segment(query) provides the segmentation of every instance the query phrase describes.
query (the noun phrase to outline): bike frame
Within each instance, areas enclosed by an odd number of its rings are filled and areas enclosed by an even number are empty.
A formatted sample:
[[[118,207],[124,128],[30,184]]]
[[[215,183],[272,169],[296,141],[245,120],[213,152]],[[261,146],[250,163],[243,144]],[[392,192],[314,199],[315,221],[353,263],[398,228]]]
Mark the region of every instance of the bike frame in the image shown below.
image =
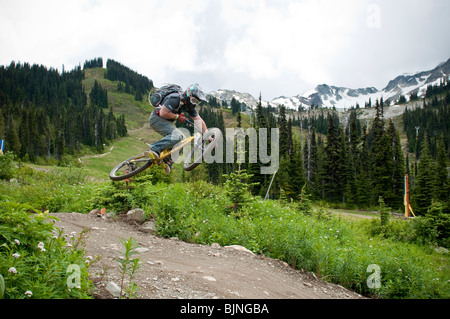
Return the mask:
[[[152,166],[161,164],[161,162],[170,156],[174,152],[176,152],[182,149],[187,145],[191,143],[194,139],[194,135],[189,137],[179,142],[175,148],[170,148],[162,151],[162,152],[159,158],[155,161],[153,163],[150,167]],[[144,162],[149,160],[144,154],[140,156],[135,158],[128,163],[140,162]]]

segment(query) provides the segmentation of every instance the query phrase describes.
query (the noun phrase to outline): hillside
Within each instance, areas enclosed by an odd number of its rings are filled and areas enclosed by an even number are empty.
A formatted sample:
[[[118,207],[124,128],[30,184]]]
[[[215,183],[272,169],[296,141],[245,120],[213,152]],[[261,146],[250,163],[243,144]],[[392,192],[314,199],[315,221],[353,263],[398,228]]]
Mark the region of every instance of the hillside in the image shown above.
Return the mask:
[[[370,101],[374,104],[375,100],[383,98],[387,105],[393,105],[397,103],[402,96],[408,101],[415,97],[424,98],[428,86],[438,85],[443,81],[449,80],[450,72],[450,58],[445,62],[441,63],[431,70],[419,72],[412,74],[402,74],[391,80],[387,84],[384,88],[380,90],[374,87],[360,88],[348,88],[325,84],[319,84],[315,88],[291,97],[280,96],[269,101],[263,101],[263,106],[270,104],[273,106],[285,105],[288,109],[298,110],[299,107],[307,108],[314,106],[321,108],[326,108],[349,109],[358,105],[362,108]],[[228,90],[222,89],[208,93],[212,96],[228,103],[228,105],[233,97],[240,102],[244,103],[248,106],[253,108],[257,105],[258,100],[249,94]]]
[[[141,128],[148,119],[149,115],[153,109],[149,104],[146,98],[141,101],[136,101],[134,95],[118,91],[118,85],[119,81],[112,81],[105,78],[107,70],[106,68],[87,68],[89,69],[84,69],[85,77],[82,82],[85,92],[90,92],[94,86],[94,82],[97,81],[108,93],[108,99],[109,105],[116,114],[125,115],[127,127],[130,130]]]
[[[138,240],[143,265],[136,279],[142,289],[139,296],[150,298],[360,298],[359,294],[384,298],[448,298],[448,262],[448,235],[445,192],[438,193],[445,199],[441,202],[413,207],[421,219],[396,219],[391,212],[401,210],[403,189],[397,182],[402,182],[405,166],[400,160],[395,166],[392,158],[400,158],[398,132],[404,146],[403,109],[414,109],[414,102],[384,108],[384,118],[393,119],[397,128],[380,128],[379,107],[340,113],[329,109],[313,109],[310,114],[323,118],[315,124],[324,132],[309,136],[305,124],[300,132],[299,117],[309,115],[281,108],[273,109],[257,107],[253,119],[258,127],[279,127],[280,135],[280,166],[276,174],[265,176],[246,163],[241,166],[253,174],[249,177],[239,176],[237,191],[246,183],[259,182],[237,202],[229,177],[243,172],[233,163],[202,165],[188,173],[175,164],[173,174],[167,175],[158,167],[126,182],[109,182],[108,173],[117,163],[146,149],[146,144],[160,138],[147,124],[151,107],[131,92],[123,92],[119,81],[105,79],[106,68],[86,68],[82,84],[86,93],[94,89],[106,91],[108,107],[129,122],[127,135],[110,141],[101,154],[91,151],[73,157],[71,162],[64,167],[15,164],[11,155],[2,156],[0,191],[2,216],[16,213],[19,206],[25,214],[33,208],[61,218],[57,225],[66,227],[66,233],[85,230],[89,235],[85,242],[87,252],[101,258],[91,269],[96,287],[94,295],[99,298],[112,296],[105,289],[110,281],[118,283],[117,256],[122,249],[120,240],[132,237]],[[222,128],[237,127],[237,114],[233,115],[232,110],[207,106],[200,110],[209,123],[219,123]],[[373,218],[348,219],[330,213],[329,207],[379,210],[384,213]],[[366,281],[371,274],[369,266],[376,264],[382,269],[382,286],[374,290]],[[430,98],[426,110],[433,114],[440,108],[445,111],[445,96],[441,93]],[[368,144],[358,132],[358,122],[370,121]],[[138,208],[144,211],[144,220],[128,221],[127,211]],[[423,172],[428,173],[429,167],[419,165],[417,171],[412,173],[419,186]],[[225,246],[241,245],[252,252],[237,252]],[[386,208],[378,200],[380,190],[392,209]],[[244,128],[250,127],[250,117],[244,114],[241,123]],[[89,210],[106,208],[106,214],[93,213],[88,215]],[[394,173],[397,184],[381,187],[385,181],[392,182]],[[262,200],[270,186],[269,199]],[[440,163],[428,157],[428,163]],[[96,96],[87,94],[88,102]],[[437,193],[436,189],[424,190]],[[347,174],[355,170],[358,174]]]
[[[146,143],[151,143],[161,137],[149,128],[147,120],[152,108],[148,103],[136,101],[133,95],[118,90],[118,82],[108,80],[104,78],[106,70],[101,68],[87,69],[83,84],[88,92],[96,81],[103,87],[108,90],[108,97],[111,108],[118,114],[124,114],[130,124],[130,128],[127,136],[110,145],[100,157],[89,155],[80,159],[93,176],[102,180],[107,179],[109,169],[130,156],[141,152],[147,148]],[[371,199],[366,199],[362,203],[356,194],[363,197],[362,190],[357,190],[362,174],[348,178],[345,171],[338,176],[345,179],[339,183],[335,179],[328,187],[320,186],[320,180],[326,179],[317,168],[326,158],[322,147],[319,158],[315,155],[315,161],[307,167],[306,156],[302,159],[303,163],[303,172],[299,172],[298,180],[294,188],[291,179],[296,178],[296,173],[286,177],[282,171],[290,169],[282,166],[280,174],[275,175],[270,195],[274,198],[278,198],[283,191],[288,191],[288,195],[295,199],[296,194],[300,193],[308,169],[315,178],[307,183],[315,199],[323,198],[326,192],[330,193],[328,200],[335,203],[341,202],[345,204],[347,195],[351,193],[353,197],[351,203],[357,203],[355,207],[364,207],[369,209],[376,204],[375,196]],[[377,113],[376,107],[334,111],[333,109],[321,108],[300,112],[287,109],[286,120],[292,120],[292,140],[296,143],[302,139],[303,144],[308,136],[308,117],[316,118],[322,122],[313,122],[312,128],[319,134],[318,139],[327,139],[327,131],[330,125],[327,116],[335,118],[342,134],[347,134],[351,119],[356,118],[355,128],[358,132],[357,140],[362,139],[361,132],[363,126],[367,124],[371,128]],[[413,162],[418,154],[417,147],[411,150],[411,137],[406,134],[403,118],[406,109],[411,110],[423,108],[423,99],[390,106],[384,106],[383,111],[386,130],[391,119],[399,135],[399,146],[403,156],[408,154],[408,161]],[[208,165],[192,172],[186,173],[177,164],[170,178],[173,182],[178,182],[200,178],[216,184],[222,184],[225,180],[222,174],[229,174],[232,166],[224,164],[218,165]],[[225,133],[225,128],[234,128],[238,127],[237,114],[233,115],[231,109],[204,106],[199,109],[200,113],[210,127],[217,126]],[[402,193],[403,173],[397,173],[398,177],[397,186],[389,186],[394,188],[392,199],[388,200],[390,205],[396,209],[400,209],[403,204],[402,199]],[[267,109],[263,107],[263,116],[272,127],[281,127],[280,108]],[[269,186],[270,180],[265,176],[259,176],[255,181],[260,183],[260,188],[254,189],[254,194],[264,196]],[[248,128],[258,115],[256,111],[251,117],[248,113],[241,113],[241,124],[243,128]],[[354,170],[359,169],[357,155],[355,152]],[[351,183],[347,188],[352,187],[343,193],[345,183]],[[418,144],[422,143],[423,135],[414,143]],[[349,160],[339,159],[344,166]],[[434,141],[433,150],[436,155],[436,141]],[[359,152],[361,144],[355,148]],[[336,167],[330,167],[331,172]],[[281,139],[281,144],[286,141]],[[416,207],[417,211],[423,210]],[[226,98],[225,96],[215,98]]]

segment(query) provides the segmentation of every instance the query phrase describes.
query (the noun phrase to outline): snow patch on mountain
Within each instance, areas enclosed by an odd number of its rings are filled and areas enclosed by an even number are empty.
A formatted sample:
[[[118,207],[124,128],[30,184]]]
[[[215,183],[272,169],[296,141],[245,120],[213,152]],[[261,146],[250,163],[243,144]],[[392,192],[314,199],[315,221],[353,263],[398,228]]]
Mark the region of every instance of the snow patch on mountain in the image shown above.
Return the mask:
[[[382,98],[386,105],[392,105],[396,103],[402,94],[408,101],[413,93],[420,97],[425,96],[426,90],[428,85],[438,85],[445,79],[449,80],[450,72],[450,58],[445,62],[441,63],[433,70],[413,73],[405,73],[390,81],[384,89],[380,90],[373,87],[354,89],[349,88],[332,86],[325,84],[318,85],[316,88],[295,96],[289,97],[281,96],[269,101],[262,101],[263,107],[268,105],[275,106],[283,105],[290,109],[298,110],[299,107],[308,108],[314,105],[320,107],[343,109],[347,109],[354,107],[358,104],[362,109],[370,100],[373,106],[376,101]],[[231,90],[221,89],[208,94],[220,100],[229,103],[234,98],[252,108],[256,107],[258,100],[248,93],[242,93]]]

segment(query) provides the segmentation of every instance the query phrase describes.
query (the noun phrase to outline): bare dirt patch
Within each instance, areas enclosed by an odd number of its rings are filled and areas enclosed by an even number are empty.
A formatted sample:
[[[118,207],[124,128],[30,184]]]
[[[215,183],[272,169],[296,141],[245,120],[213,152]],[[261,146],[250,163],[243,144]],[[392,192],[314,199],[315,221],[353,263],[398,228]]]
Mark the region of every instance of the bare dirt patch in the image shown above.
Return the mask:
[[[100,299],[109,299],[114,298],[106,288],[110,281],[120,285],[119,264],[117,259],[124,250],[120,240],[132,237],[141,245],[139,256],[142,266],[135,276],[134,282],[139,285],[138,298],[149,299],[274,299],[359,299],[363,297],[338,285],[328,283],[318,279],[313,274],[292,269],[285,263],[259,255],[230,248],[187,243],[176,239],[163,238],[143,231],[140,225],[87,214],[71,213],[53,213],[61,221],[55,221],[55,225],[69,235],[73,232],[79,233],[86,228],[88,235],[85,248],[88,255],[99,259],[90,268],[91,277],[96,287],[94,297]]]

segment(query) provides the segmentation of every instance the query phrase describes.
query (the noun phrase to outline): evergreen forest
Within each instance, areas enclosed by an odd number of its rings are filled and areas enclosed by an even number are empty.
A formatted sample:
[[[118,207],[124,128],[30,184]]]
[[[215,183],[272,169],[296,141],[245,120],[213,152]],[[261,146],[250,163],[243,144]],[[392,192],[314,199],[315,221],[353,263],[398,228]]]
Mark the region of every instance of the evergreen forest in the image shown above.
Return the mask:
[[[159,167],[153,167],[123,182],[109,181],[108,173],[118,163],[146,149],[146,144],[161,137],[148,127],[148,118],[153,109],[146,100],[147,95],[155,90],[152,80],[113,60],[95,58],[69,71],[13,62],[8,66],[0,66],[0,139],[5,140],[5,151],[0,157],[0,271],[0,299],[33,298],[92,298],[93,287],[83,253],[73,248],[68,255],[65,240],[53,236],[51,223],[44,222],[50,212],[88,212],[103,209],[115,220],[132,209],[142,208],[146,219],[155,222],[157,235],[200,244],[241,245],[255,253],[286,262],[292,268],[314,274],[319,279],[339,284],[368,297],[448,299],[450,230],[450,113],[450,86],[446,78],[439,85],[429,86],[424,98],[400,99],[405,112],[392,117],[382,98],[344,112],[315,106],[293,110],[281,105],[263,107],[261,94],[256,107],[252,108],[234,99],[227,103],[210,96],[207,103],[197,110],[208,126],[218,128],[223,132],[225,145],[227,127],[246,137],[234,143],[234,161],[224,161],[200,165],[191,172],[183,171],[181,164],[174,163],[172,174],[167,174]],[[269,165],[258,157],[256,162],[250,160],[250,150],[255,142],[248,134],[249,130],[268,129],[267,152],[277,149],[280,155],[277,171],[263,175],[260,168]],[[64,273],[68,264],[79,264],[82,275],[81,289],[66,289],[64,276],[44,276]],[[368,283],[368,264],[382,268],[381,287],[373,288]],[[52,271],[48,272],[38,256],[41,242],[52,249]],[[404,218],[405,175],[408,175],[410,202],[415,218]],[[357,219],[341,217],[342,210],[354,212]],[[270,137],[275,127],[278,133],[277,142]],[[26,231],[18,233],[17,224]],[[257,154],[262,144],[257,140]]]
[[[86,147],[102,152],[105,144],[127,134],[127,127],[125,119],[126,114],[117,115],[108,104],[108,92],[96,80],[92,89],[88,93],[83,86],[84,74],[85,69],[103,66],[102,58],[85,61],[83,69],[79,66],[70,71],[60,71],[41,65],[11,62],[9,66],[0,66],[0,137],[6,141],[5,152],[10,151],[24,161],[30,161],[55,159],[61,161],[66,154],[73,155]],[[136,95],[146,94],[152,87],[152,82],[146,78],[127,68],[113,61],[107,61],[112,70],[108,73],[110,77],[118,78],[125,87],[131,88]]]
[[[262,107],[261,99],[255,110],[252,126],[256,128],[279,127],[280,166],[272,182],[272,176],[258,174],[260,163],[253,164],[246,162],[243,166],[253,174],[252,182],[257,184],[252,187],[252,193],[264,197],[271,182],[269,197],[276,200],[281,197],[296,201],[300,199],[304,191],[314,199],[347,208],[367,208],[377,206],[380,195],[389,207],[400,212],[403,208],[404,178],[408,173],[412,206],[415,214],[424,214],[433,200],[437,200],[446,204],[446,212],[450,213],[449,201],[450,193],[448,173],[450,133],[449,94],[449,85],[445,81],[439,88],[429,86],[428,91],[440,92],[436,94],[427,93],[431,98],[416,103],[420,105],[413,110],[406,109],[396,126],[393,119],[384,119],[384,100],[376,100],[372,107],[375,111],[375,117],[371,122],[358,120],[358,108],[351,109],[345,120],[340,119],[338,112],[334,110],[319,110],[315,112],[305,111],[296,114],[282,106],[278,108]],[[214,108],[205,107],[199,112],[208,124],[223,129],[223,116],[221,112],[214,112]],[[219,167],[208,164],[209,180],[215,183],[219,183],[223,172],[229,174],[234,168],[228,164],[223,164]],[[400,136],[406,135],[406,144],[402,145]],[[232,111],[237,113],[237,119],[241,117],[240,112]],[[421,127],[417,136],[415,129]],[[236,108],[232,101],[232,110]]]

